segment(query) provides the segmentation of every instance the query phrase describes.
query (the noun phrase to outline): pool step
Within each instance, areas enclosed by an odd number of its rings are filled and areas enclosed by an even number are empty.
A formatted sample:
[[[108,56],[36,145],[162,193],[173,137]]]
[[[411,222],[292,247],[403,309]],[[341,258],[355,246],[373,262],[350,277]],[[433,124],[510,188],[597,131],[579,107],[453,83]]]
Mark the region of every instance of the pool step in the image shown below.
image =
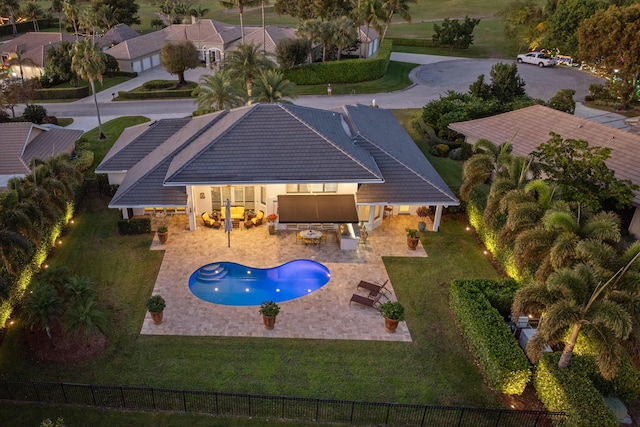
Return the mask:
[[[218,271],[217,273],[214,271],[208,271],[206,272],[202,270],[197,275],[198,280],[205,282],[211,282],[219,280],[226,276],[228,272],[225,270]]]
[[[201,268],[200,271],[201,272],[205,272],[207,273],[214,272],[220,268],[220,264],[212,264],[212,265],[205,267]]]

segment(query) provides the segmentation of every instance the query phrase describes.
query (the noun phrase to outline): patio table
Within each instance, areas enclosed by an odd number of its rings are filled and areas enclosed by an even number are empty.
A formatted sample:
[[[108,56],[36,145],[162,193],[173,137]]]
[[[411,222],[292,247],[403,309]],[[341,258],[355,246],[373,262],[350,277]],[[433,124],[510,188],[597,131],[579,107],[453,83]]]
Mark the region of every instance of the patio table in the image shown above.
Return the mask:
[[[308,238],[310,240],[314,243],[319,243],[320,236],[321,238],[323,234],[323,233],[319,231],[315,230],[304,230],[299,233],[299,234],[304,240],[305,238],[305,244]]]

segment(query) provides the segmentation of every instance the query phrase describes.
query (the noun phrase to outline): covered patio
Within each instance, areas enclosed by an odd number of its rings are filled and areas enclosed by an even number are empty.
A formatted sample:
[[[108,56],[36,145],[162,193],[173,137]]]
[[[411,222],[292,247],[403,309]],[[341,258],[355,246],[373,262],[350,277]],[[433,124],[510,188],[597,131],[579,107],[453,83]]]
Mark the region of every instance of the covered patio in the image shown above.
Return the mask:
[[[354,292],[366,296],[366,291],[355,289],[360,280],[382,282],[389,279],[381,257],[395,256],[428,257],[421,243],[415,251],[407,249],[405,227],[415,228],[418,221],[417,216],[401,215],[386,218],[383,222],[356,251],[341,251],[333,233],[329,232],[326,244],[314,246],[296,244],[296,231],[281,230],[270,236],[266,225],[249,229],[239,228],[231,231],[231,248],[227,247],[227,234],[222,230],[199,227],[195,231],[189,231],[188,219],[184,216],[169,217],[170,236],[167,244],[161,245],[156,237],[151,245],[151,250],[165,250],[165,255],[152,294],[161,294],[167,301],[163,324],[154,325],[148,313],[141,330],[141,334],[168,335],[258,337],[397,341],[412,341],[406,323],[402,322],[395,334],[385,333],[382,318],[377,310],[348,302]],[[264,330],[257,306],[243,307],[217,305],[197,299],[188,288],[188,277],[199,267],[213,262],[228,261],[259,268],[274,267],[295,259],[312,259],[326,265],[331,273],[331,280],[324,287],[304,297],[279,303],[281,310],[274,330]],[[397,300],[391,281],[387,286],[391,292],[390,299]]]

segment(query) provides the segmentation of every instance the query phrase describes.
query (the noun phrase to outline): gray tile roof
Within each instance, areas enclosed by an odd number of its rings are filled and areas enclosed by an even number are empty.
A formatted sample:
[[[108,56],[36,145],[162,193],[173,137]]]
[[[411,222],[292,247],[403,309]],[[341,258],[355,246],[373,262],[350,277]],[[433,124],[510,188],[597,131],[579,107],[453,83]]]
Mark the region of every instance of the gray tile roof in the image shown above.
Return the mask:
[[[486,118],[449,124],[451,129],[468,137],[471,142],[484,137],[497,145],[511,139],[514,154],[524,156],[528,155],[532,152],[541,144],[547,142],[550,138],[549,132],[557,133],[564,139],[586,140],[591,146],[606,147],[611,149],[611,157],[606,161],[607,166],[615,172],[615,176],[620,179],[628,179],[640,186],[640,136],[635,134],[614,128],[540,105],[528,107]],[[636,192],[633,204],[640,207],[640,192]]]
[[[297,30],[295,28],[271,26],[265,26],[265,34],[263,35],[262,27],[246,26],[244,28],[245,32],[244,39],[246,44],[262,45],[265,40],[265,51],[274,54],[275,52],[276,46],[279,41],[286,38],[296,38],[296,34]],[[241,38],[232,43],[229,49],[234,49],[243,42]]]
[[[358,143],[372,154],[384,177],[384,184],[361,184],[357,192],[357,203],[403,204],[458,205],[459,201],[390,111],[359,105],[357,106],[345,106],[344,111],[357,138]]]
[[[234,110],[208,131],[204,133],[175,158],[168,172],[165,183],[170,185],[199,184],[256,183],[311,182],[381,182],[381,174],[371,155],[365,150],[355,145],[343,129],[341,115],[332,112],[285,104],[256,104]]]
[[[141,36],[141,35],[126,24],[121,23],[114,26],[106,32],[102,38],[106,45],[114,45],[133,38]]]
[[[112,147],[96,170],[96,173],[120,172],[129,170],[137,163],[189,122],[191,118],[176,118],[174,119],[163,119],[153,123],[145,123],[135,126],[127,128],[121,135]]]
[[[82,135],[82,131],[44,127],[25,122],[17,122],[13,123],[0,123],[0,175],[23,175],[30,172],[28,165],[33,158],[45,159],[53,155],[58,155],[62,153],[69,153],[73,151],[75,141]]]

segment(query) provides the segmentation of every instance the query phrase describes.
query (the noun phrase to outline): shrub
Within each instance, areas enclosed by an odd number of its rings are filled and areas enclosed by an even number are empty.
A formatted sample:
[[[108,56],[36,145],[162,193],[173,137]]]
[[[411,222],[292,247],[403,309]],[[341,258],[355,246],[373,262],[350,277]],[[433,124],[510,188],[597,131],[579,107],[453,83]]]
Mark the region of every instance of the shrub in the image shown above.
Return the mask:
[[[575,110],[575,102],[572,97],[575,95],[576,91],[572,89],[563,89],[551,98],[547,104],[548,107],[571,114],[574,114]]]
[[[445,144],[436,144],[436,145],[432,147],[432,154],[433,154],[439,157],[447,157],[447,156],[449,152],[449,146]]]
[[[124,235],[133,235],[151,233],[151,223],[149,218],[132,218],[134,219],[118,220],[118,230],[119,234]]]
[[[30,104],[25,107],[23,114],[24,119],[30,122],[37,124],[42,124],[44,120],[47,115],[46,109],[40,105]]]
[[[170,89],[176,87],[176,82],[164,80],[151,80],[144,83],[143,83],[142,87],[146,90],[153,90]]]
[[[78,99],[86,97],[90,95],[90,91],[88,86],[81,86],[83,87],[67,88],[58,88],[38,89],[34,91],[34,100],[43,100],[66,99]]]
[[[73,160],[73,163],[77,170],[84,172],[88,170],[93,163],[94,157],[94,152],[90,150],[76,150],[76,156]]]
[[[291,69],[303,64],[308,57],[310,49],[310,40],[299,38],[284,38],[277,42],[276,49],[276,56],[280,67],[287,69]]]
[[[615,417],[606,404],[602,397],[588,377],[589,366],[579,356],[573,355],[570,368],[558,369],[557,364],[561,353],[545,353],[538,362],[534,378],[534,385],[538,396],[548,410],[565,412],[569,415],[565,426],[572,427],[617,427],[618,423]]]
[[[477,279],[478,280],[457,280],[452,283],[450,291],[450,306],[460,326],[472,352],[485,372],[489,386],[501,393],[508,394],[521,394],[529,381],[531,374],[527,359],[498,311],[490,303],[485,294],[485,290],[491,289],[494,294],[499,295],[500,283],[493,281]]]

